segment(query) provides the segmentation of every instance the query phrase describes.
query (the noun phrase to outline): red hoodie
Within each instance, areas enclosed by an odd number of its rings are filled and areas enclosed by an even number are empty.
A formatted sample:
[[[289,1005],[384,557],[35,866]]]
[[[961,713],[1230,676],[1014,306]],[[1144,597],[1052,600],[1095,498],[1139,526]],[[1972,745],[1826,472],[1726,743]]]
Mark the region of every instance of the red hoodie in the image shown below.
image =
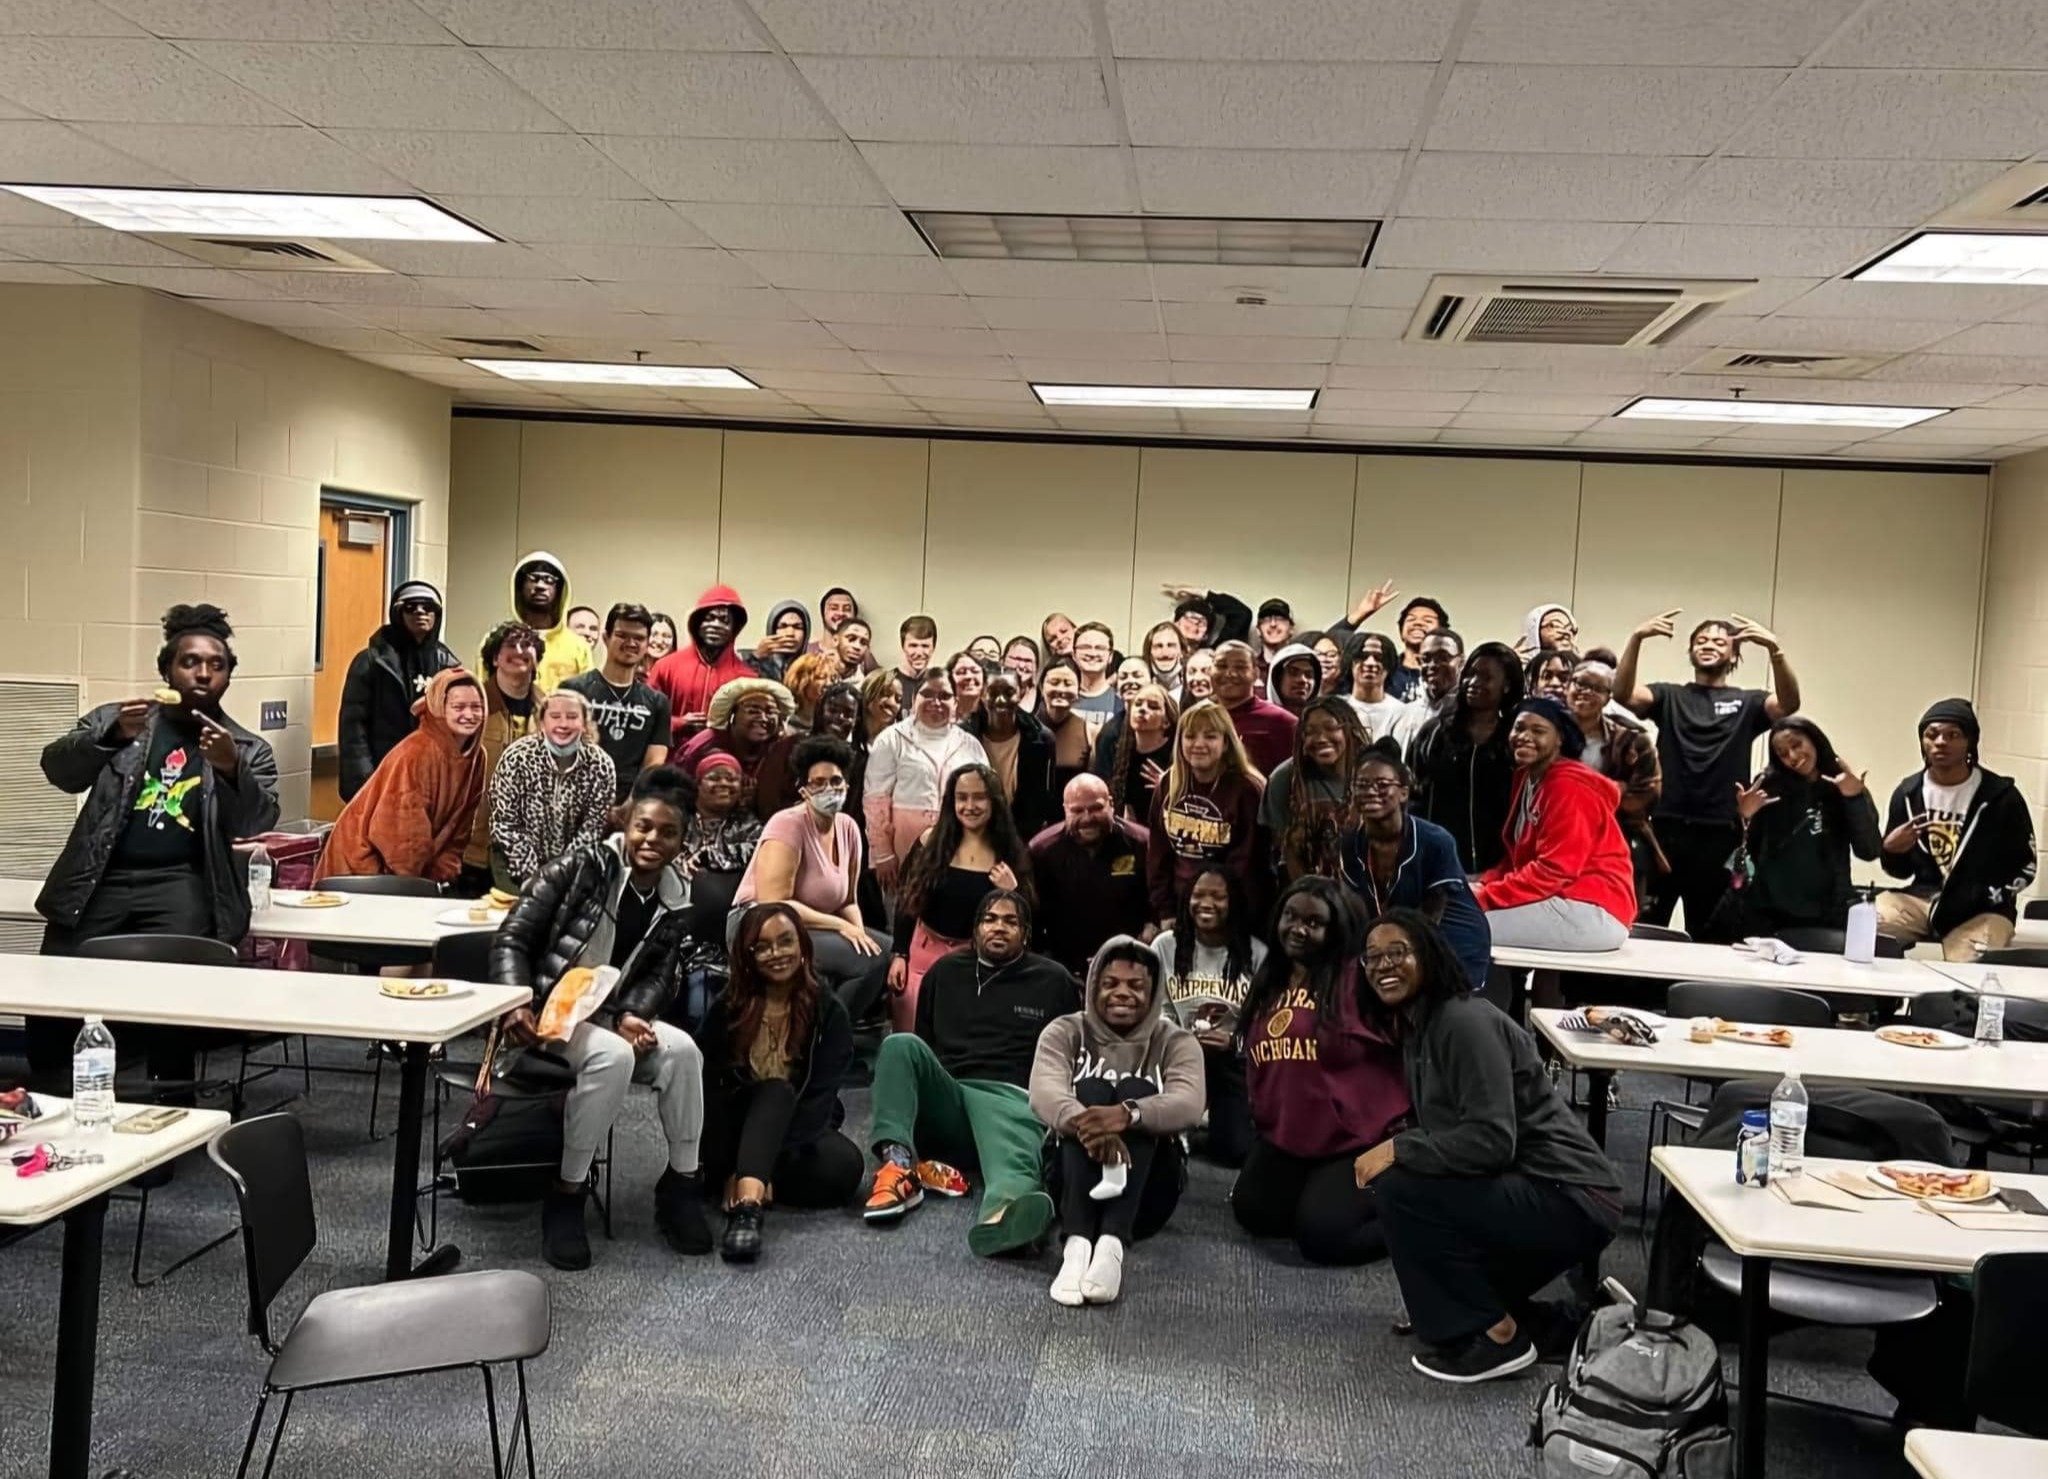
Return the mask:
[[[722,685],[735,679],[759,676],[740,655],[740,635],[747,623],[746,608],[737,591],[720,584],[703,592],[684,623],[690,639],[656,663],[647,677],[650,685],[669,699],[671,714],[671,747],[679,747],[702,724],[685,724],[689,716],[707,714],[711,698]],[[726,648],[708,663],[694,643],[698,619],[708,607],[727,605],[736,611],[735,630]]]
[[[1481,876],[1472,891],[1484,910],[1500,910],[1558,897],[1597,905],[1628,926],[1635,921],[1636,904],[1631,857],[1616,817],[1619,787],[1581,762],[1559,757],[1545,771],[1530,802],[1528,824],[1517,834],[1516,825],[1530,781],[1527,769],[1516,771],[1504,836],[1508,856]]]

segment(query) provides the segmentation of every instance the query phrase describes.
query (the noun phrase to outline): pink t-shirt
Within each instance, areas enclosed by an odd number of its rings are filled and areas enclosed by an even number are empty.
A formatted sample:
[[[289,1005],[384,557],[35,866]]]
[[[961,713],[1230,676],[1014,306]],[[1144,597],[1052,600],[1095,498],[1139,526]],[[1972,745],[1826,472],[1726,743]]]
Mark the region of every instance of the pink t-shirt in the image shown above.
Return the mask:
[[[798,861],[792,892],[793,900],[821,913],[838,915],[854,900],[862,861],[862,845],[859,829],[853,818],[843,811],[834,818],[833,845],[837,861],[828,856],[825,845],[811,819],[807,803],[777,811],[764,825],[760,842],[778,842],[797,851]],[[736,891],[735,907],[757,902],[757,873],[763,852],[758,846]]]

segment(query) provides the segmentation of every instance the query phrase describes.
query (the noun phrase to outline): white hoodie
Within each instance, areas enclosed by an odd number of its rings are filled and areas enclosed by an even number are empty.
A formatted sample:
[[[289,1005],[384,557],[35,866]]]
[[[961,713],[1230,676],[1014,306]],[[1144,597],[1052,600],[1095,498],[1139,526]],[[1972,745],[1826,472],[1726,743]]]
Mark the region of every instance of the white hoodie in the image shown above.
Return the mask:
[[[872,742],[863,784],[863,807],[867,819],[870,848],[876,862],[901,857],[940,811],[945,781],[953,772],[968,764],[988,765],[988,757],[979,740],[955,723],[936,730],[921,724],[912,716],[890,726]]]

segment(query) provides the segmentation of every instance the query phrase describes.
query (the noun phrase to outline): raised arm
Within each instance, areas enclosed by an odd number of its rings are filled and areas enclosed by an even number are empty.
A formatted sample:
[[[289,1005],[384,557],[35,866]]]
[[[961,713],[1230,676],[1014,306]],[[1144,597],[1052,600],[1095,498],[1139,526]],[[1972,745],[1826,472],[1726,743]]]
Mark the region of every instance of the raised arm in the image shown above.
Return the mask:
[[[1759,624],[1736,613],[1735,619],[1739,624],[1735,639],[1738,648],[1745,643],[1762,647],[1769,653],[1774,691],[1766,699],[1766,713],[1773,722],[1799,711],[1801,700],[1799,683],[1776,635]]]
[[[1642,623],[1631,632],[1617,663],[1614,685],[1614,696],[1626,707],[1639,716],[1648,716],[1654,704],[1654,696],[1649,688],[1639,683],[1638,676],[1641,644],[1651,638],[1670,638],[1673,634],[1675,620],[1683,608],[1674,608]]]

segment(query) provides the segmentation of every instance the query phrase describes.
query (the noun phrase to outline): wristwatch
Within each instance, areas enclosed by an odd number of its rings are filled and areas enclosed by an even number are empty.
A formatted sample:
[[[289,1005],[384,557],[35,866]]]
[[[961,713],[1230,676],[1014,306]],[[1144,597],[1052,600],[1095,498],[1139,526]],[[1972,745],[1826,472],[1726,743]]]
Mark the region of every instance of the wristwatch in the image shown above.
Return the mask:
[[[1128,1100],[1122,1101],[1122,1106],[1125,1110],[1133,1127],[1141,1124],[1141,1113],[1139,1100]]]

